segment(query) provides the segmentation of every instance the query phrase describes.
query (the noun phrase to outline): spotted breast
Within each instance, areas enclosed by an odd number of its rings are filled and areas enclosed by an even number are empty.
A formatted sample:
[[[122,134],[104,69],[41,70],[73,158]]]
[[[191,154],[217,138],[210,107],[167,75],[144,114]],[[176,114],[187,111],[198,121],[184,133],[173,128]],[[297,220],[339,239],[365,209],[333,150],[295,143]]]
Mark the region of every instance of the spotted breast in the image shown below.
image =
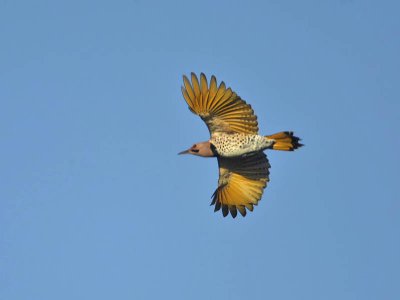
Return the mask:
[[[243,155],[261,151],[270,147],[273,145],[274,141],[263,136],[259,135],[243,134],[234,133],[232,134],[224,134],[214,135],[210,140],[214,150],[218,156],[225,157],[234,157],[243,156]]]

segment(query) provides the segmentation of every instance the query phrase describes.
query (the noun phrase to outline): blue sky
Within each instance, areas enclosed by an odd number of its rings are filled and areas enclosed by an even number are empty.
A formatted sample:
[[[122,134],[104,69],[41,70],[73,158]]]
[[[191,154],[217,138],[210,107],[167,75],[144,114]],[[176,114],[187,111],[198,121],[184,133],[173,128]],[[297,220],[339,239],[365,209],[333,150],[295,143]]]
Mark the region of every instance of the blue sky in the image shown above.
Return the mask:
[[[399,4],[395,1],[245,1],[38,1],[1,1],[0,6],[0,137],[0,299],[369,299],[400,299],[400,256],[399,182],[400,74]],[[257,113],[262,135],[293,129],[307,146],[293,153],[268,152],[271,167],[271,181],[258,207],[244,218],[223,218],[208,205],[218,178],[217,160],[175,155],[193,143],[208,139],[208,130],[199,118],[189,112],[181,94],[182,75],[192,71],[215,75],[251,104]]]

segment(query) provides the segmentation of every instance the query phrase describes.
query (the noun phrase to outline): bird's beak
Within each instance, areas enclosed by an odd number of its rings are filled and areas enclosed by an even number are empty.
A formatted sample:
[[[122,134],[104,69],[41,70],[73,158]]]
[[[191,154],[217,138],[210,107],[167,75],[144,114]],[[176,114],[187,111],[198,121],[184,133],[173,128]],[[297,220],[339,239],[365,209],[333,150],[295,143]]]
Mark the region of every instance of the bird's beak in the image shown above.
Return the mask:
[[[178,153],[178,155],[187,154],[189,154],[189,148],[188,150],[184,150],[184,151]]]

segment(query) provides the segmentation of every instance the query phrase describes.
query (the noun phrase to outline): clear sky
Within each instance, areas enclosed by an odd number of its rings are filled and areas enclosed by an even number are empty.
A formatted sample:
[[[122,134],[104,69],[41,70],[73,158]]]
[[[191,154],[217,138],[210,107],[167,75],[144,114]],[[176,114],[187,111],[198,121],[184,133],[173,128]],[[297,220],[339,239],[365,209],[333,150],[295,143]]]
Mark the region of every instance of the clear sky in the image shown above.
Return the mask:
[[[398,1],[143,1],[0,1],[0,138],[0,300],[135,299],[400,299],[399,137],[400,125],[400,22]],[[211,196],[218,183],[217,160],[176,155],[196,142],[208,139],[207,128],[198,117],[190,113],[181,95],[182,75],[193,72],[217,76],[253,106],[258,116],[261,134],[293,129],[307,146],[295,152],[268,152],[271,167],[271,180],[258,207],[244,218],[224,218],[209,206]]]

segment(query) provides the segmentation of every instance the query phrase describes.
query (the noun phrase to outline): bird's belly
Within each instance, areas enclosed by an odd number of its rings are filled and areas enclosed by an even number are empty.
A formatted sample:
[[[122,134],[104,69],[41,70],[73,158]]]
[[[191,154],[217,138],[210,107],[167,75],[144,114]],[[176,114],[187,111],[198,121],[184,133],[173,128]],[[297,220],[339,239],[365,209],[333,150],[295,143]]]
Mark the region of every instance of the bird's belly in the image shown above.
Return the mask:
[[[231,134],[226,134],[228,135],[223,135],[212,138],[210,142],[213,144],[218,155],[224,157],[231,157],[244,156],[244,155],[256,152],[261,151],[269,147],[272,143],[267,139],[263,136],[255,135]]]

